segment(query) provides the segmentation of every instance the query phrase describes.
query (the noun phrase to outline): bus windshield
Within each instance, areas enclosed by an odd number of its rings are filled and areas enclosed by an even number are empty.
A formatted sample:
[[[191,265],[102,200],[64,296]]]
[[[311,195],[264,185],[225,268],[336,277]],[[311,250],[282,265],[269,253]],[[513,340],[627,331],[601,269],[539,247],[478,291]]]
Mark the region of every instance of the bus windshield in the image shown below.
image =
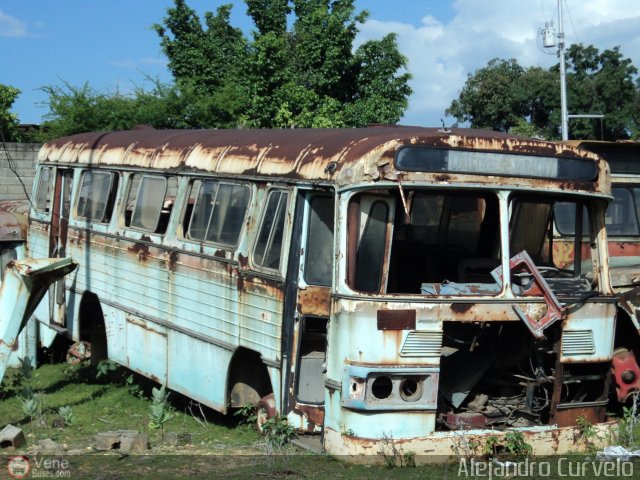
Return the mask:
[[[467,190],[404,189],[402,193],[394,190],[355,194],[351,199],[349,224],[351,243],[351,285],[354,290],[369,293],[440,295],[496,295],[502,290],[492,271],[500,266],[504,247],[500,240],[501,227],[509,231],[509,256],[526,251],[548,282],[552,285],[556,279],[578,279],[571,288],[589,291],[591,287],[573,266],[581,264],[573,256],[568,257],[553,243],[554,212],[562,212],[562,226],[573,231],[578,224],[588,239],[590,225],[587,205],[579,200],[558,195],[524,194],[512,195],[508,202],[509,224],[501,226],[499,197],[495,192]]]

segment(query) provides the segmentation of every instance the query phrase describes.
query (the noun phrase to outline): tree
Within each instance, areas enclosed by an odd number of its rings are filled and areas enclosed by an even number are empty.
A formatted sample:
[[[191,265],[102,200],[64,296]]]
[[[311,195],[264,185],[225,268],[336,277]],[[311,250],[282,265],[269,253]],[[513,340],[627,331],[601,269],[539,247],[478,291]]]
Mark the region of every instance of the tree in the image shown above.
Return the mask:
[[[603,127],[604,139],[608,140],[629,138],[631,125],[638,112],[633,104],[638,92],[634,78],[638,73],[638,69],[633,65],[631,60],[623,58],[618,47],[600,52],[593,46],[584,47],[580,44],[570,46],[567,51],[567,80],[569,110],[571,113],[604,114]],[[570,121],[570,134],[572,138],[600,139],[600,125],[599,121],[578,119]]]
[[[16,140],[18,135],[18,127],[19,123],[17,115],[10,112],[10,110],[17,97],[21,93],[19,89],[8,85],[0,84],[0,140],[8,142]]]
[[[176,0],[173,8],[168,9],[168,14],[162,23],[152,26],[160,37],[162,48],[169,60],[169,69],[175,78],[178,90],[192,100],[199,96],[198,102],[211,116],[209,122],[200,126],[212,126],[227,127],[237,125],[238,119],[247,108],[250,95],[248,80],[249,71],[248,66],[249,51],[247,42],[243,35],[242,31],[230,25],[231,5],[224,5],[218,8],[216,15],[208,11],[205,15],[205,23],[204,28],[196,12],[188,6],[184,0]]]
[[[526,115],[527,98],[523,86],[523,78],[525,71],[515,59],[505,60],[495,58],[490,61],[486,67],[480,69],[473,74],[469,74],[466,82],[457,100],[453,101],[445,114],[455,116],[459,121],[470,122],[474,128],[479,128],[507,132],[518,123],[519,119]]]
[[[246,0],[249,14],[256,28],[250,41],[229,23],[231,7],[227,5],[219,8],[217,14],[206,13],[204,25],[184,0],[175,0],[175,6],[167,11],[167,17],[154,28],[161,37],[161,45],[178,86],[191,85],[194,90],[212,98],[212,105],[232,105],[234,108],[218,108],[229,115],[219,126],[242,125],[261,127],[295,127],[361,126],[370,123],[396,123],[404,113],[411,90],[408,84],[410,76],[406,71],[407,60],[399,53],[395,37],[390,35],[381,40],[366,42],[353,52],[353,43],[360,24],[365,21],[367,12],[355,13],[354,0]]]
[[[477,128],[486,128],[499,131],[539,135],[550,139],[559,138],[560,109],[559,64],[547,70],[537,67],[522,68],[515,59],[507,60],[493,59],[487,65],[469,76],[457,99],[452,102],[446,113]],[[584,119],[571,119],[570,124],[570,138],[615,140],[628,138],[633,135],[638,135],[640,84],[637,78],[638,70],[629,59],[623,58],[618,47],[600,53],[594,46],[572,45],[567,51],[567,76],[568,108],[571,113],[593,113],[604,114],[602,133],[598,121]]]
[[[37,138],[41,141],[77,133],[91,131],[129,129],[136,125],[148,125],[158,128],[213,128],[218,125],[213,123],[219,113],[212,97],[204,96],[187,86],[181,88],[154,80],[150,89],[136,88],[128,95],[117,93],[103,93],[95,90],[86,83],[80,87],[76,87],[66,82],[61,86],[46,86],[41,89],[48,95],[49,112],[45,117],[41,131]]]

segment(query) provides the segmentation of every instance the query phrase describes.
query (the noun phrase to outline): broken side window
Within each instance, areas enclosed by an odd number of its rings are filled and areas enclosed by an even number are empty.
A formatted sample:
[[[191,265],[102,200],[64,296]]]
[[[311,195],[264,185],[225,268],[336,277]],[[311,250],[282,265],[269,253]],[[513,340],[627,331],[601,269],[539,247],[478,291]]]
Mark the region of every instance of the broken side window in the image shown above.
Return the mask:
[[[309,203],[309,219],[305,257],[304,275],[305,281],[309,284],[325,286],[330,286],[332,281],[333,264],[334,204],[334,195],[315,195]]]
[[[117,178],[115,174],[111,172],[104,172],[89,170],[83,172],[80,186],[80,190],[76,206],[76,217],[91,220],[100,223],[108,223],[111,217],[117,186]]]
[[[366,220],[363,222],[364,226],[357,249],[355,289],[364,292],[376,292],[380,289],[380,285],[382,276],[382,270],[384,263],[384,255],[387,233],[387,225],[389,213],[389,209],[387,204],[381,201],[374,201],[366,212]]]
[[[49,212],[51,200],[53,192],[53,183],[54,179],[52,167],[41,167],[38,184],[36,192],[35,209],[42,212]]]
[[[282,249],[285,225],[287,207],[288,193],[284,191],[270,191],[262,219],[257,241],[253,253],[253,260],[256,265],[270,269],[279,269],[281,264]]]
[[[591,291],[592,287],[584,275],[592,267],[582,266],[582,260],[590,260],[582,257],[583,253],[582,243],[589,240],[591,226],[589,206],[578,199],[547,196],[526,196],[522,195],[513,197],[510,206],[510,255],[515,255],[525,250],[555,294],[572,294]],[[512,272],[514,286],[521,286],[531,280],[526,273]]]
[[[124,213],[124,225],[131,228],[158,234],[165,234],[170,216],[175,200],[175,196],[177,189],[177,179],[173,177],[155,176],[136,174],[131,176]]]

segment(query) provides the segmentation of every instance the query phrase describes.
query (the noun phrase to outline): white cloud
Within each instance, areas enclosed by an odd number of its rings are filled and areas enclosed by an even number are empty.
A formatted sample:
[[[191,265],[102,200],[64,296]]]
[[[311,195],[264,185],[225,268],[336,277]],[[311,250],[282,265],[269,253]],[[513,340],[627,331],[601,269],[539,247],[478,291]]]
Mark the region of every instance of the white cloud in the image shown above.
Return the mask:
[[[146,57],[140,59],[140,63],[144,65],[158,66],[162,66],[163,67],[167,65],[167,60],[164,58],[158,58]]]
[[[462,87],[468,74],[485,65],[493,58],[515,58],[523,66],[539,65],[546,68],[558,62],[553,50],[541,51],[537,37],[538,29],[551,19],[557,27],[557,2],[553,0],[457,0],[453,5],[455,16],[445,24],[431,16],[424,17],[419,26],[397,22],[387,22],[372,18],[362,27],[358,39],[358,43],[392,32],[397,32],[400,50],[409,60],[409,69],[413,75],[412,86],[414,90],[403,124],[439,125],[446,109]],[[640,67],[640,5],[637,0],[564,0],[564,28],[568,44],[575,43],[592,44],[601,50],[619,45],[623,56],[631,58],[635,65]]]
[[[146,57],[136,60],[131,59],[113,60],[108,62],[111,66],[128,69],[135,70],[139,69],[143,66],[158,66],[165,67],[167,63],[165,59],[159,58]]]
[[[117,60],[109,61],[108,64],[115,67],[121,68],[132,69],[136,69],[137,67],[136,62],[130,59],[125,59],[123,60]]]
[[[25,37],[29,35],[26,23],[18,19],[7,14],[0,10],[0,36],[7,37],[12,37],[16,38]]]

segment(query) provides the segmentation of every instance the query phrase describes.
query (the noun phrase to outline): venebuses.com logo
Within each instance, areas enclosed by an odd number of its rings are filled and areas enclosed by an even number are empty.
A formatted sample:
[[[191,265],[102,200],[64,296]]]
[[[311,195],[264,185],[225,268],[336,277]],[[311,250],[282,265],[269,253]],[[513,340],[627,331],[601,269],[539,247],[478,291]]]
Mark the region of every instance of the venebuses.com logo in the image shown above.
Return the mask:
[[[26,478],[30,471],[31,467],[28,457],[24,456],[14,456],[9,458],[7,464],[7,470],[10,476],[10,477],[18,479]]]

